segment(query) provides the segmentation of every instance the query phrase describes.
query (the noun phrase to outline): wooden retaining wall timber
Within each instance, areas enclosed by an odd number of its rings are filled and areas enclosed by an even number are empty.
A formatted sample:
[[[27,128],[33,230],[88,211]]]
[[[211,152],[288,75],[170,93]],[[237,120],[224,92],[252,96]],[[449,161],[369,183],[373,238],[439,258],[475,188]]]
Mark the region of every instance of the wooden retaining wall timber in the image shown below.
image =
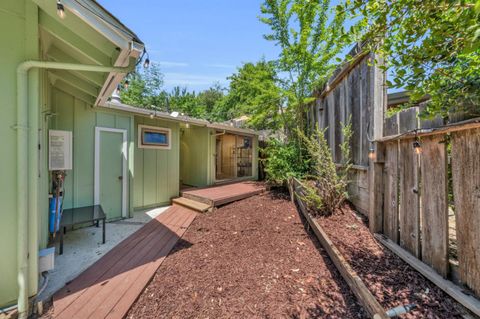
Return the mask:
[[[420,273],[453,298],[475,314],[480,316],[480,301],[474,297],[465,293],[461,288],[450,281],[444,279],[433,269],[424,263],[420,261],[414,256],[391,240],[380,234],[374,234],[376,239]]]
[[[349,286],[354,294],[372,318],[377,319],[382,319],[389,318],[381,305],[371,293],[360,278],[353,269],[320,226],[312,216],[308,213],[305,205],[300,197],[303,193],[303,186],[297,179],[293,178],[289,183],[289,189],[292,199],[295,198],[302,214],[306,219],[323,247],[325,249],[342,276]]]

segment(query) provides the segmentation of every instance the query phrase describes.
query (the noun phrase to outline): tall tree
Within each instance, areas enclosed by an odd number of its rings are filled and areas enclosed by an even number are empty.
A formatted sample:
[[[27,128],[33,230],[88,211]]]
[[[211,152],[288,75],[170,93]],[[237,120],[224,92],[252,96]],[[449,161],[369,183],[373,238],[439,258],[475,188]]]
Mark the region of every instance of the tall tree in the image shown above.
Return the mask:
[[[224,97],[225,88],[224,88],[218,83],[214,83],[209,89],[202,91],[197,95],[197,99],[198,107],[204,110],[205,117],[209,120],[213,120],[215,119],[214,115],[214,111],[217,105],[221,102]]]
[[[288,107],[293,112],[297,127],[303,130],[305,125],[306,107],[312,100],[311,96],[313,91],[324,84],[330,75],[334,68],[333,60],[343,47],[345,41],[343,24],[346,16],[346,10],[339,10],[337,13],[330,11],[330,0],[265,0],[261,7],[261,20],[271,28],[271,34],[263,36],[268,40],[272,41],[282,49],[277,64],[278,70],[287,74],[283,84],[288,100]]]
[[[163,75],[158,64],[152,62],[149,67],[145,68],[138,66],[135,72],[126,77],[124,83],[128,83],[128,87],[124,90],[122,90],[120,95],[123,102],[130,105],[149,108],[152,106],[162,106],[165,102],[165,93],[162,89],[163,85]]]
[[[411,97],[414,103],[428,93],[432,98],[426,109],[426,115],[441,115],[446,117],[449,112],[464,111],[480,115],[480,0],[399,0],[395,1],[379,0],[345,0],[338,10],[345,10],[360,16],[351,32],[360,39],[365,39],[369,48],[384,56],[387,62],[386,68],[391,68],[392,80],[388,83],[391,88],[403,88],[411,91]]]
[[[198,118],[202,118],[205,116],[205,112],[204,108],[199,107],[197,100],[196,92],[190,92],[187,87],[176,86],[172,90],[168,95],[168,111],[177,111],[186,115]]]
[[[281,123],[282,105],[282,98],[281,89],[277,86],[278,77],[273,62],[268,62],[263,59],[256,63],[245,63],[232,75],[228,79],[230,80],[229,91],[222,103],[219,103],[216,111],[219,118],[224,120],[234,118],[242,115],[246,115],[250,118],[247,123],[251,127],[257,129],[278,129]]]

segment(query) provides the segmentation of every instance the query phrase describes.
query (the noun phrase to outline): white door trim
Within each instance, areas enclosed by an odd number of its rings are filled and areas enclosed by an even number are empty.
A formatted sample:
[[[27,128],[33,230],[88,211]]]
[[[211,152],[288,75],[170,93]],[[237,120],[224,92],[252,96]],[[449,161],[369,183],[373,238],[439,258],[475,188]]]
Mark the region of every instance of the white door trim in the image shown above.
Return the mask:
[[[94,175],[94,204],[96,205],[100,204],[100,140],[100,136],[101,132],[106,132],[121,133],[123,137],[122,150],[123,159],[122,160],[122,217],[127,218],[127,186],[128,188],[127,179],[127,169],[128,153],[127,148],[128,142],[126,129],[121,129],[102,127],[95,127],[95,152]]]

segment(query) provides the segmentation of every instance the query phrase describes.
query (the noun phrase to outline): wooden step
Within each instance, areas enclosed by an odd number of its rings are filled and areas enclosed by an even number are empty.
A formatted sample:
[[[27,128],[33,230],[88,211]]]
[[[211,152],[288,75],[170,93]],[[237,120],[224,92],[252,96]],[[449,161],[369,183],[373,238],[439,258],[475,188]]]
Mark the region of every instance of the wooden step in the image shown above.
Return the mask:
[[[194,201],[202,203],[206,205],[213,206],[214,206],[214,201],[211,199],[198,195],[192,194],[188,192],[182,192],[180,195],[184,198]]]
[[[188,198],[182,197],[178,197],[180,198],[173,198],[172,203],[186,207],[199,212],[206,212],[213,206],[208,204],[197,201]]]

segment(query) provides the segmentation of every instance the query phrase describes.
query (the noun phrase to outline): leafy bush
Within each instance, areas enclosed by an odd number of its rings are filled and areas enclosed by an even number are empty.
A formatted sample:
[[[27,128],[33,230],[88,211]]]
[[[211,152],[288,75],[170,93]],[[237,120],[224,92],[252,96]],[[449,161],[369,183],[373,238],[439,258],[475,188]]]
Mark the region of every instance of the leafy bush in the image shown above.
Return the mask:
[[[306,155],[309,157],[308,162],[310,166],[310,175],[307,176],[308,180],[304,183],[305,187],[305,191],[302,197],[308,208],[313,214],[329,215],[339,209],[348,197],[347,189],[348,183],[348,173],[351,168],[350,151],[350,141],[352,134],[350,120],[348,125],[342,125],[344,141],[340,146],[343,160],[341,168],[337,168],[333,160],[329,146],[324,136],[325,131],[316,130],[309,138],[302,133],[299,133],[306,151]]]
[[[300,178],[304,176],[307,171],[308,166],[308,162],[302,159],[300,146],[298,142],[291,139],[285,142],[275,139],[270,139],[267,144],[267,145],[263,150],[266,156],[264,162],[267,182],[275,186],[284,186],[287,181],[290,177],[295,177]]]

